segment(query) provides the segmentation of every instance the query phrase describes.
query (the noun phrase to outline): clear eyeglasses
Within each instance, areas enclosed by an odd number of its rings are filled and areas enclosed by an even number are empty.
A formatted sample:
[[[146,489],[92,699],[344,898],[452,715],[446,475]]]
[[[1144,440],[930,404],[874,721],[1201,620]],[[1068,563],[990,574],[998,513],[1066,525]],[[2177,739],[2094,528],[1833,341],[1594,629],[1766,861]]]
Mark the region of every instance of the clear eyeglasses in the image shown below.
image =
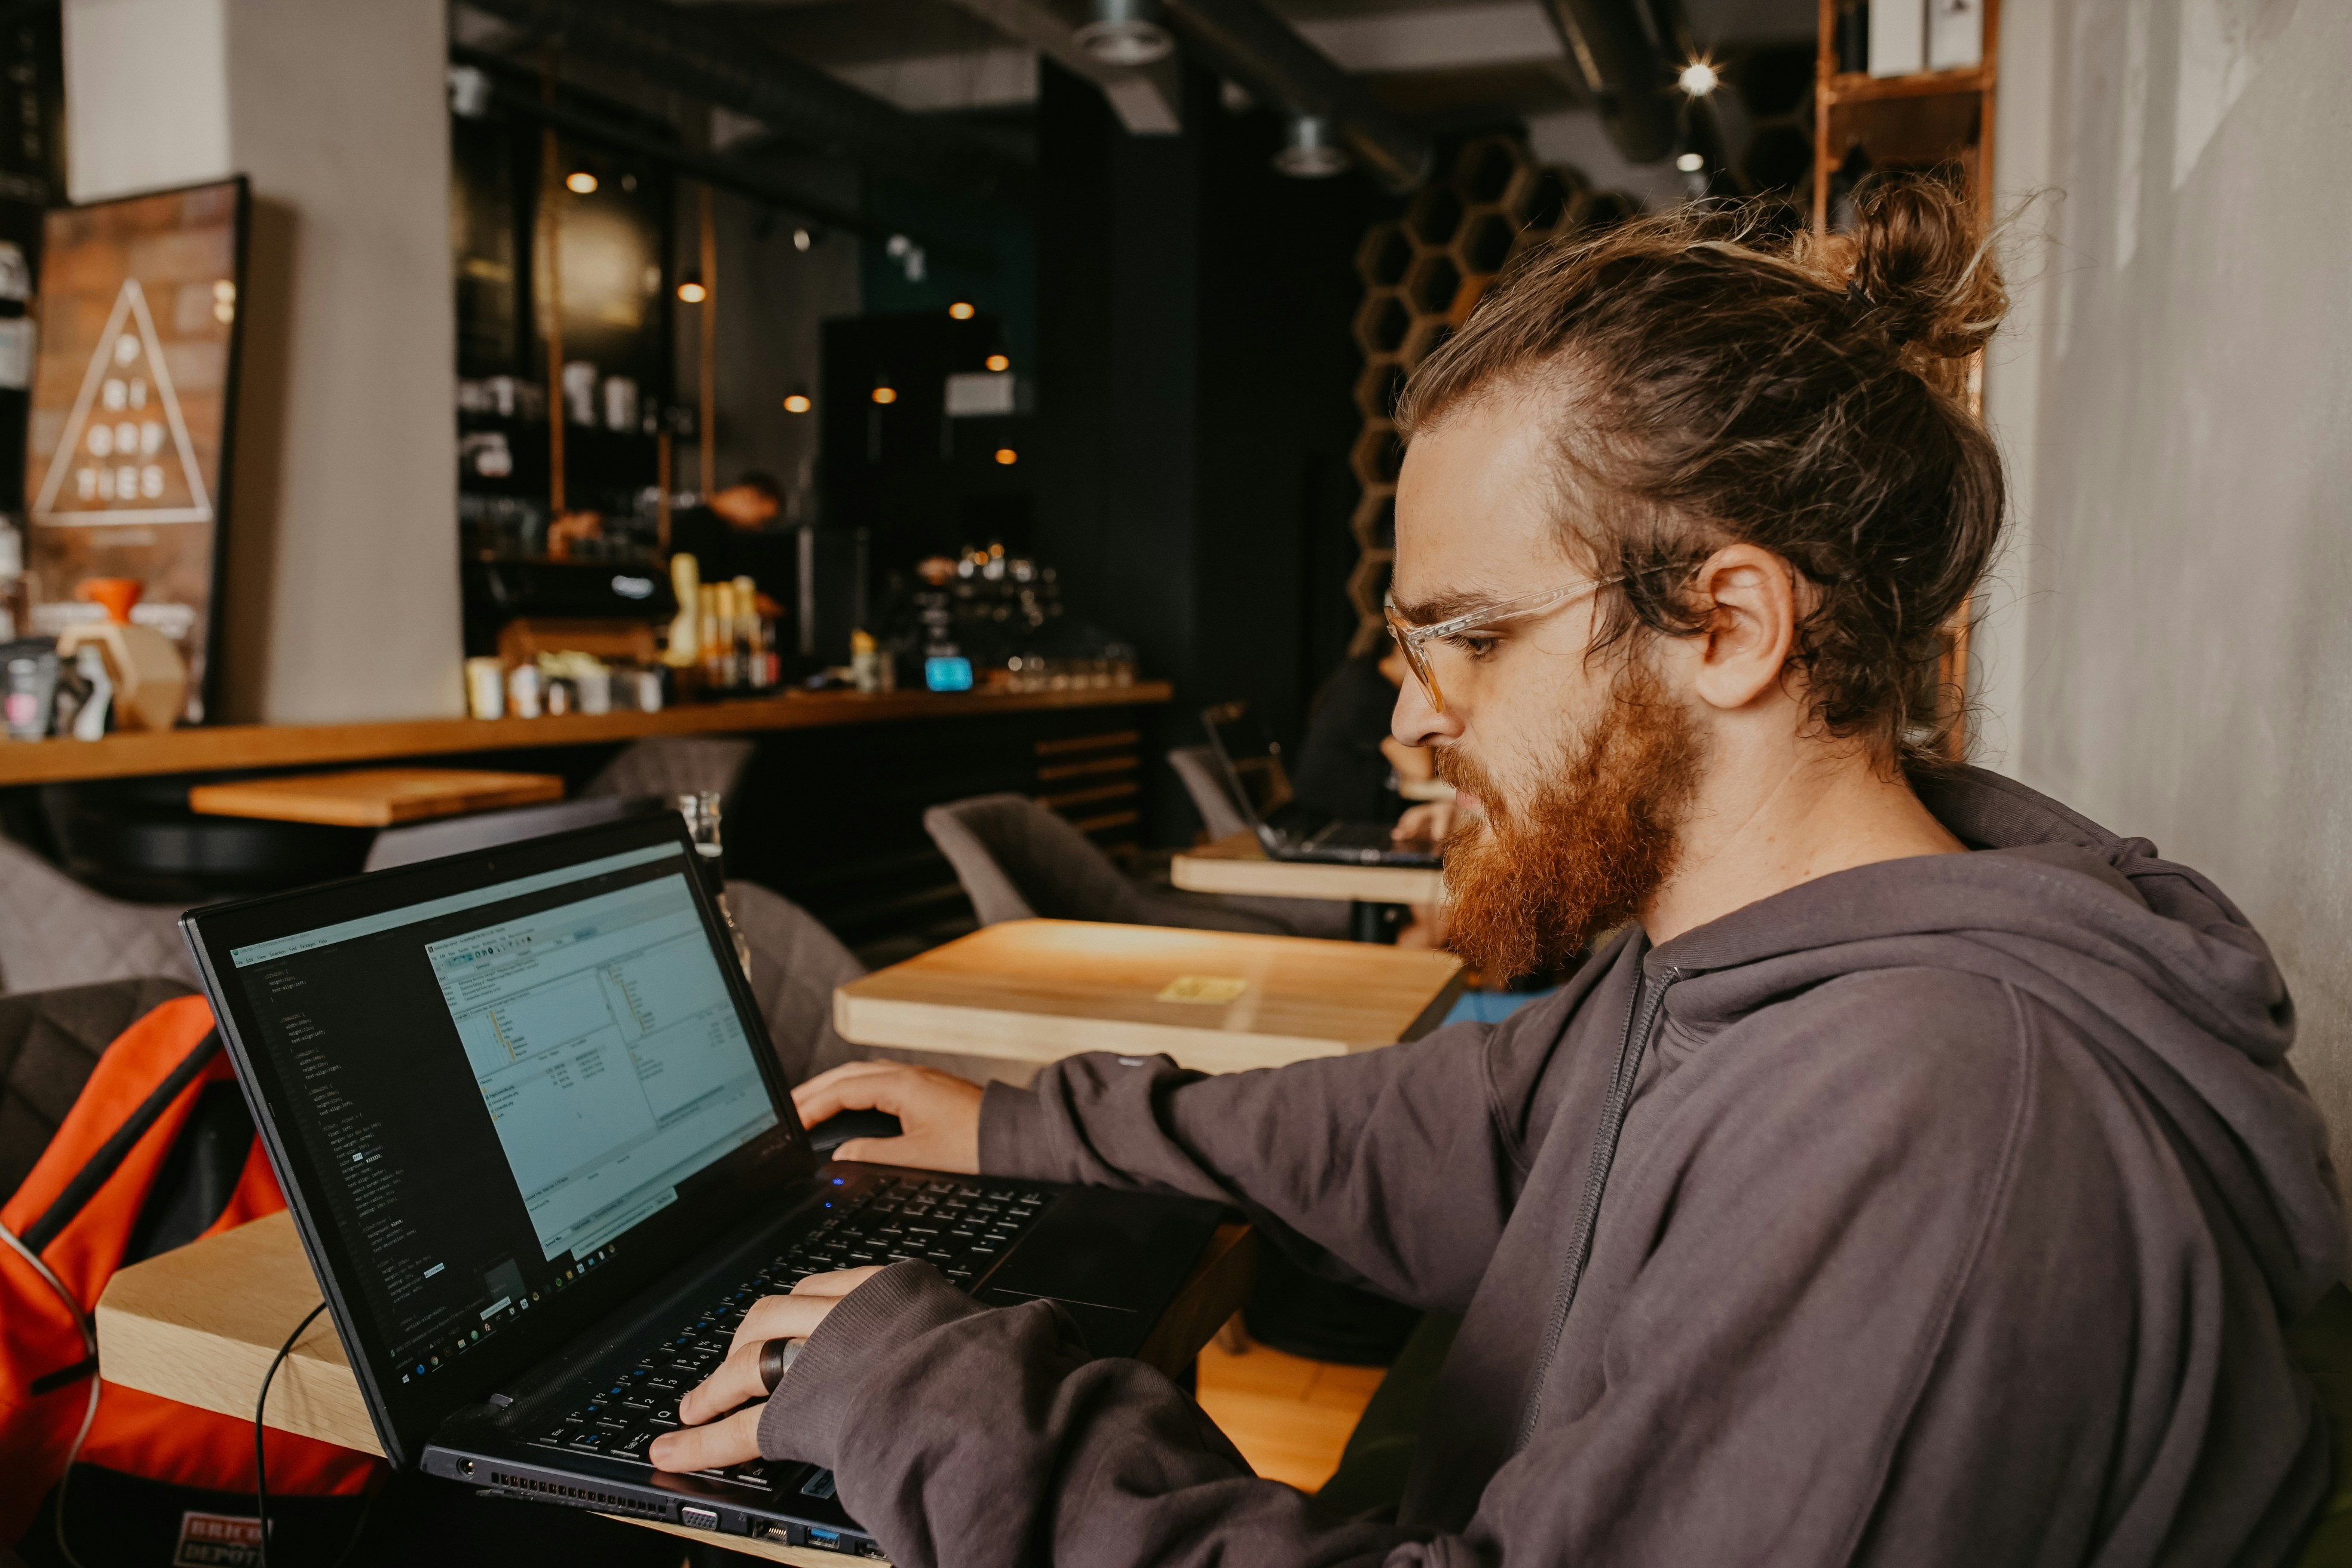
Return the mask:
[[[1384,600],[1384,617],[1413,675],[1428,696],[1433,711],[1444,711],[1444,698],[1428,658],[1425,645],[1433,640],[1454,640],[1503,622],[1546,613],[1625,580],[1622,575],[1601,579],[1584,580],[1559,588],[1500,601],[1482,608],[1423,626],[1404,621],[1395,607],[1392,592]]]

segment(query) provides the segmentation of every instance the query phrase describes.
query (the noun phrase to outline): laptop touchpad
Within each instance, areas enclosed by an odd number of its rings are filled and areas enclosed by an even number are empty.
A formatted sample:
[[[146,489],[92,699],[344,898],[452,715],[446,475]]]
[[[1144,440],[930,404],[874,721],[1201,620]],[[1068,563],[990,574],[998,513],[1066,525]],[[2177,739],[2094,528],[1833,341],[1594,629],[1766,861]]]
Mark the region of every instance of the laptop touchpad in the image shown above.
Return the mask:
[[[1082,1188],[1067,1193],[1051,1207],[978,1295],[991,1306],[1007,1306],[1039,1298],[1055,1299],[1071,1313],[1096,1355],[1129,1355],[1140,1347],[1161,1310],[1187,1277],[1202,1245],[1202,1232],[1194,1211],[1206,1206],[1185,1201],[1138,1202],[1136,1194]]]

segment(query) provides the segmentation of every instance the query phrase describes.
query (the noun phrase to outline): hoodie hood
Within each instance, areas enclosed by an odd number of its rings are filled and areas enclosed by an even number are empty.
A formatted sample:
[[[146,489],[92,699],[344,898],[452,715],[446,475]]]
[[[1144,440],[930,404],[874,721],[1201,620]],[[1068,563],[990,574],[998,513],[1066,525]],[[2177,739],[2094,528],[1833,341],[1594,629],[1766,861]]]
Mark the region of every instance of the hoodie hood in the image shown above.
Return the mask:
[[[1979,973],[2042,1000],[2083,1030],[2164,1115],[2179,1147],[2201,1165],[2261,1266],[2284,1318],[2299,1317],[2341,1274],[2344,1221],[2322,1117],[2287,1063],[2295,1019],[2285,983],[2262,938],[2219,889],[2195,871],[2161,858],[2147,839],[2119,837],[2022,785],[1984,770],[1964,768],[1918,784],[1927,806],[1974,852],[1884,862],[1820,878],[1685,933],[1649,953],[1651,973],[1676,972],[1666,1003],[1667,1048],[1701,1042],[1763,1006],[1838,976],[1874,969],[1919,967]]]

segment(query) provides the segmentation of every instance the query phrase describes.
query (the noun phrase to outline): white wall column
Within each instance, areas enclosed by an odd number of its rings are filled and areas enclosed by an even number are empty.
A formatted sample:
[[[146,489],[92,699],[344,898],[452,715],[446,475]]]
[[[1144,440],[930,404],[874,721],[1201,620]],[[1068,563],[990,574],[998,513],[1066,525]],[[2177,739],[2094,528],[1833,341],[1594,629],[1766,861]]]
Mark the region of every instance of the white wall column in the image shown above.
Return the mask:
[[[2352,1167],[2352,296],[2343,278],[2352,236],[2352,188],[2330,174],[2352,156],[2352,126],[2341,111],[2341,63],[2352,56],[2352,6],[2318,0],[2012,0],[2003,17],[1999,187],[2011,194],[2047,184],[2053,198],[2024,230],[2020,337],[1993,350],[1987,408],[2008,455],[2027,534],[2002,567],[2011,619],[1988,641],[1984,689],[1997,705],[2010,771],[2120,833],[2141,835],[2216,880],[2268,939],[2293,988],[2300,1026],[2292,1061],[2330,1118],[2337,1171]]]
[[[229,577],[222,620],[224,719],[296,722],[453,714],[463,711],[456,496],[453,294],[450,283],[445,0],[64,0],[70,194],[79,202],[243,174],[252,180],[255,214],[227,541]]]

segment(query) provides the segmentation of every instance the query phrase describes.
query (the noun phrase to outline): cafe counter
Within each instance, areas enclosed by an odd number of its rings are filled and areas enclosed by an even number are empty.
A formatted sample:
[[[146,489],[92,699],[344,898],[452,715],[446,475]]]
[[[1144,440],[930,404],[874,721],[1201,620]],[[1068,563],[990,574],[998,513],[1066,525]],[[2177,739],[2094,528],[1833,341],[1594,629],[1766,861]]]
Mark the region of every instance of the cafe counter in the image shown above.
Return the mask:
[[[636,712],[498,720],[441,719],[317,725],[222,725],[110,736],[99,741],[0,742],[0,826],[100,890],[134,901],[194,903],[356,872],[373,836],[358,828],[231,820],[193,813],[188,790],[198,785],[391,763],[553,775],[566,795],[579,794],[634,742],[694,737],[749,742],[734,761],[725,831],[730,874],[765,885],[810,910],[852,944],[922,929],[965,908],[956,878],[921,825],[927,807],[981,795],[1014,792],[1040,802],[1109,853],[1141,842],[1155,713],[1172,695],[1166,682],[995,694],[805,692]]]
[[[870,694],[849,691],[793,692],[772,698],[678,706],[650,713],[636,711],[488,720],[432,719],[308,725],[214,725],[152,732],[116,732],[98,741],[0,742],[0,787],[149,775],[338,764],[367,761],[613,743],[658,735],[744,734],[910,721],[1164,704],[1172,691],[1164,681],[1129,685],[997,694],[914,691]]]

